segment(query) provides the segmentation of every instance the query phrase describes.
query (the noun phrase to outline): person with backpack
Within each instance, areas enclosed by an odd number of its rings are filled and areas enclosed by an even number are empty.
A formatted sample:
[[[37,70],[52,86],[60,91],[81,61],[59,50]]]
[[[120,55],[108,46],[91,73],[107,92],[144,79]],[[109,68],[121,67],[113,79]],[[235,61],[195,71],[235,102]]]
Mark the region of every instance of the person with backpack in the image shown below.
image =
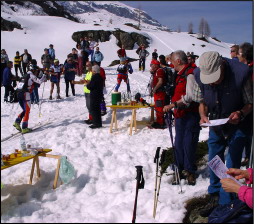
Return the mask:
[[[160,67],[160,62],[156,60],[153,60],[152,59],[150,67],[151,66],[150,72],[152,75],[151,87],[152,87],[151,91],[152,91],[151,95],[153,95],[155,104],[154,108],[156,112],[156,122],[154,122],[151,126],[151,128],[158,129],[164,129],[165,127],[165,122],[164,118],[163,107],[165,104],[165,99],[166,95],[164,87],[165,83],[165,73],[163,69],[161,68]]]
[[[175,127],[175,163],[179,170],[180,178],[187,176],[187,181],[188,185],[196,185],[196,172],[197,168],[196,163],[196,153],[199,137],[200,129],[199,122],[200,118],[198,109],[199,103],[193,101],[193,88],[195,84],[195,78],[193,74],[194,68],[192,68],[188,62],[186,53],[182,50],[178,50],[172,53],[171,61],[174,66],[174,68],[177,73],[175,79],[175,86],[172,97],[171,102],[169,105],[164,106],[163,111],[167,112],[170,110],[174,109]],[[174,185],[179,184],[179,182],[174,174],[174,176],[172,184]]]
[[[117,70],[118,74],[117,75],[117,84],[115,88],[115,92],[118,92],[118,90],[121,84],[121,83],[123,79],[126,84],[127,86],[127,92],[129,93],[131,92],[130,87],[130,85],[128,77],[128,73],[132,74],[133,72],[133,70],[131,64],[129,63],[129,59],[127,56],[125,59],[124,58],[118,67]]]
[[[27,133],[32,131],[32,129],[28,128],[28,123],[30,110],[31,106],[30,99],[30,94],[34,88],[34,84],[36,83],[40,84],[46,81],[46,76],[44,73],[40,79],[36,76],[39,72],[39,67],[35,65],[31,64],[30,64],[28,68],[29,71],[27,73],[24,78],[23,82],[19,82],[17,89],[17,97],[20,105],[23,111],[19,114],[14,123],[13,126],[19,131],[23,134]],[[20,125],[22,121],[22,129]]]
[[[101,66],[101,62],[104,58],[103,54],[100,52],[99,47],[96,47],[96,50],[92,58],[92,61],[94,61],[100,66]]]
[[[169,104],[171,99],[173,95],[174,87],[174,77],[175,79],[174,73],[175,71],[168,65],[166,61],[166,57],[164,55],[160,55],[159,58],[160,63],[160,67],[164,70],[165,74],[165,84],[164,86],[166,95],[165,98],[165,105]]]
[[[144,72],[145,68],[145,63],[146,59],[150,54],[145,48],[144,44],[139,52],[139,71],[143,70],[142,71]]]
[[[26,74],[27,70],[27,67],[30,62],[31,62],[32,58],[31,54],[29,54],[27,49],[24,49],[24,53],[21,55],[22,59],[22,66],[23,74]]]
[[[75,77],[77,70],[75,64],[74,65],[73,60],[71,57],[67,59],[67,63],[64,66],[64,76],[66,84],[66,97],[69,97],[69,85],[71,85],[72,93],[74,97],[75,95],[75,87],[73,83],[71,82],[76,79],[75,78]]]
[[[9,60],[8,56],[4,48],[3,50],[2,48],[1,53],[1,85],[2,87],[3,77],[3,72],[6,67],[7,67],[7,63]]]
[[[17,79],[16,78],[12,73],[11,70],[13,67],[13,63],[12,61],[8,61],[7,63],[7,67],[4,69],[3,74],[3,86],[5,87],[4,102],[10,102],[12,103],[14,99],[14,95],[15,91],[13,86],[12,85],[12,81]],[[10,101],[8,101],[9,93],[10,95]]]
[[[52,63],[52,58],[50,54],[49,55],[49,51],[46,47],[44,50],[44,53],[41,57],[41,64],[42,64],[44,69],[49,69]]]
[[[123,60],[124,60],[127,55],[126,54],[125,46],[123,44],[122,46],[117,52],[118,57],[119,57],[121,63]]]
[[[60,60],[56,59],[55,58],[54,63],[50,68],[49,72],[51,76],[50,77],[51,84],[50,95],[49,100],[51,100],[53,99],[52,96],[54,88],[54,85],[56,85],[57,89],[57,98],[55,99],[61,99],[60,94],[60,78],[63,71],[63,68],[60,64],[59,66],[59,61]]]

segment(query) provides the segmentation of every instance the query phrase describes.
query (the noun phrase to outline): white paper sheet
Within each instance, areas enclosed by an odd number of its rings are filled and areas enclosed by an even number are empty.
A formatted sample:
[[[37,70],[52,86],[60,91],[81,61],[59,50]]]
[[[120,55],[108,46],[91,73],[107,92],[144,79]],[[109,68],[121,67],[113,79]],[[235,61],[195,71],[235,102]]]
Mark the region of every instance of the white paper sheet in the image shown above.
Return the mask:
[[[211,126],[215,126],[222,125],[226,123],[228,123],[226,122],[230,119],[229,118],[225,118],[223,119],[209,120],[210,123],[204,123],[199,126],[203,126],[206,127]]]
[[[226,173],[228,170],[228,169],[221,159],[217,154],[213,159],[209,162],[208,163],[209,166],[216,175],[221,179],[225,178],[229,178],[233,180],[239,184],[241,186],[243,185],[237,180],[233,177]]]

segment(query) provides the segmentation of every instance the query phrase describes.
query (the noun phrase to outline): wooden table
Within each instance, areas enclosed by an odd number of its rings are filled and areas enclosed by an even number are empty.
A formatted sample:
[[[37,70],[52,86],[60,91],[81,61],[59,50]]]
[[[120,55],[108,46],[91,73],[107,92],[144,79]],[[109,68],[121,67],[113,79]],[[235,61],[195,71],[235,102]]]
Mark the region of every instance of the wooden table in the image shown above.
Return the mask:
[[[130,130],[129,134],[132,135],[133,126],[134,127],[136,132],[137,130],[136,112],[137,109],[144,108],[151,108],[151,115],[150,122],[153,122],[154,120],[154,107],[152,104],[150,107],[145,105],[145,106],[141,104],[136,104],[135,106],[127,105],[108,105],[107,107],[111,108],[112,110],[112,115],[110,129],[110,133],[114,132],[113,131],[113,127],[115,123],[115,129],[117,129],[117,120],[116,111],[120,109],[131,110],[132,110],[131,121],[130,126]]]
[[[17,155],[17,157],[15,157],[14,153],[10,154],[10,158],[8,161],[4,161],[5,166],[1,166],[1,170],[3,170],[19,164],[29,160],[32,159],[33,159],[31,171],[30,176],[29,184],[32,184],[32,181],[34,173],[35,164],[36,164],[37,174],[38,179],[41,175],[40,174],[39,161],[39,157],[44,157],[53,158],[58,160],[55,176],[53,187],[54,190],[57,186],[58,179],[59,175],[60,163],[61,156],[48,154],[47,153],[52,151],[52,149],[44,149],[36,155],[31,155],[24,157],[22,157],[22,155],[20,151],[19,152]]]

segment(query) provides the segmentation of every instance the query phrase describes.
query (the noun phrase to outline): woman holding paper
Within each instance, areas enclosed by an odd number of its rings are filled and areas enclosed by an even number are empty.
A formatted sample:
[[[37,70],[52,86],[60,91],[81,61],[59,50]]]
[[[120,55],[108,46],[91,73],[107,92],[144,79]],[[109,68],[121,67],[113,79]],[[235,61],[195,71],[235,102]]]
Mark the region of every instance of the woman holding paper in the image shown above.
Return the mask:
[[[222,188],[227,192],[230,192],[237,193],[240,200],[244,202],[251,208],[253,208],[253,190],[251,187],[245,186],[241,186],[236,182],[233,180],[229,178],[223,178],[225,179],[221,179]],[[242,170],[233,168],[230,168],[226,173],[232,176],[236,179],[238,180],[244,178],[245,178],[247,184],[252,184],[253,182],[253,170],[254,169],[250,168],[246,170]]]

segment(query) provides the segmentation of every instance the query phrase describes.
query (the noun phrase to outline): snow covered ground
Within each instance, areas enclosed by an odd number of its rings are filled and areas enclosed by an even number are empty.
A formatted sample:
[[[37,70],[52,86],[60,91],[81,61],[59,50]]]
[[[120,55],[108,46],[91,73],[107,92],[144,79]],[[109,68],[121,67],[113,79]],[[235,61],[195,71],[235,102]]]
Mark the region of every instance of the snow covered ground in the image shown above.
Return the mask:
[[[109,129],[111,118],[110,108],[103,118],[103,128],[92,130],[82,121],[88,117],[82,85],[76,85],[76,96],[65,98],[65,86],[64,79],[61,79],[61,92],[62,100],[49,100],[50,83],[46,81],[41,108],[42,117],[39,117],[39,105],[32,105],[29,123],[29,127],[50,122],[50,124],[25,135],[26,141],[34,147],[52,148],[52,154],[67,156],[69,161],[74,165],[76,172],[76,178],[67,185],[62,185],[55,190],[52,189],[56,160],[48,158],[40,158],[40,165],[42,172],[42,177],[38,181],[35,176],[34,185],[28,185],[28,181],[32,160],[5,170],[1,171],[1,182],[5,184],[1,192],[1,222],[54,222],[58,223],[67,222],[105,222],[109,223],[126,222],[131,222],[135,196],[136,178],[136,165],[142,165],[145,179],[145,188],[139,191],[136,221],[144,223],[181,222],[186,212],[184,207],[186,200],[206,193],[209,182],[206,166],[198,170],[199,177],[195,186],[189,186],[183,183],[183,194],[179,194],[179,186],[171,186],[172,176],[163,176],[161,186],[156,219],[153,219],[153,208],[155,173],[154,154],[158,146],[165,148],[171,146],[168,130],[150,130],[143,124],[149,120],[150,109],[140,109],[137,113],[137,120],[142,122],[138,123],[138,131],[131,136],[128,135],[128,125],[130,121],[131,111],[125,111],[117,112],[119,130],[110,134]],[[2,32],[1,47],[5,49],[12,61],[16,51],[22,52],[26,48],[39,63],[44,48],[51,43],[55,46],[57,58],[63,63],[67,55],[76,44],[71,38],[72,32],[89,29],[98,29],[92,25],[76,23],[59,17],[35,16],[16,16],[15,19],[27,27],[27,34],[20,30],[15,30],[11,32]],[[150,53],[157,47],[159,54],[168,54],[175,50],[193,51],[199,55],[205,51],[216,50],[224,56],[229,57],[230,44],[216,42],[211,39],[211,43],[206,43],[199,40],[185,33],[170,33],[146,28],[148,29],[140,31],[151,37]],[[112,90],[116,83],[116,67],[106,67],[117,58],[116,51],[116,39],[112,36],[111,40],[100,44],[100,48],[106,59],[102,63],[107,75],[106,85],[108,93]],[[1,88],[1,139],[17,131],[12,125],[16,117],[22,111],[18,104],[7,104],[3,102],[4,88]],[[138,71],[138,62],[133,62],[134,72],[129,78],[132,92],[140,92],[144,95],[150,76],[148,69],[143,73]],[[14,149],[19,148],[19,137],[1,143],[2,154],[12,153]],[[206,140],[208,136],[208,129],[202,129],[199,140]],[[134,50],[127,50],[128,56],[138,58]],[[101,29],[109,30],[114,28],[102,24]],[[126,84],[122,83],[119,91],[126,91]],[[111,95],[109,94],[106,99],[107,105],[111,104]],[[125,31],[138,31],[129,27],[125,27]],[[42,96],[43,84],[39,89],[40,98]],[[150,97],[144,98],[150,103]],[[3,14],[5,19],[8,14]],[[204,43],[207,47],[201,47]],[[147,67],[151,58],[147,62]]]

